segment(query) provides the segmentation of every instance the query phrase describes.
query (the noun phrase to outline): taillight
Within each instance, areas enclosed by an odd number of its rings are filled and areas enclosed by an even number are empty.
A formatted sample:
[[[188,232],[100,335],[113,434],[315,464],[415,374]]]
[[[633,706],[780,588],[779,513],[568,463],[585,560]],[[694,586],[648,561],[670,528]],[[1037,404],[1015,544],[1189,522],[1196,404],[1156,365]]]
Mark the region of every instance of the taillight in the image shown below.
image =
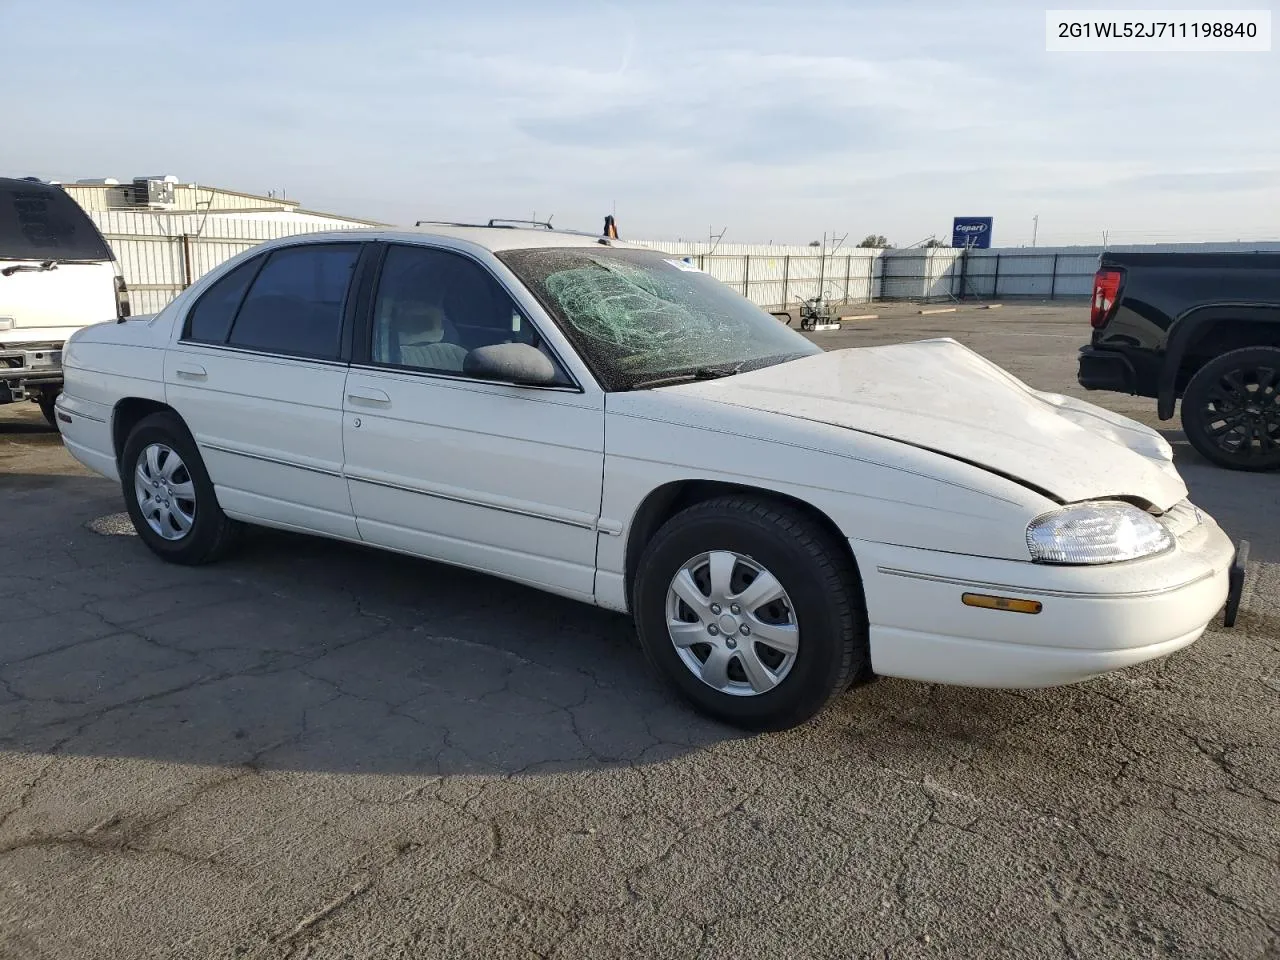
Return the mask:
[[[117,311],[117,320],[123,320],[131,315],[131,306],[129,296],[129,292],[125,281],[122,276],[117,275],[115,278],[115,287]]]
[[[1123,271],[1116,269],[1102,268],[1095,273],[1090,320],[1091,326],[1096,329],[1104,326],[1109,320],[1116,305],[1123,276]]]

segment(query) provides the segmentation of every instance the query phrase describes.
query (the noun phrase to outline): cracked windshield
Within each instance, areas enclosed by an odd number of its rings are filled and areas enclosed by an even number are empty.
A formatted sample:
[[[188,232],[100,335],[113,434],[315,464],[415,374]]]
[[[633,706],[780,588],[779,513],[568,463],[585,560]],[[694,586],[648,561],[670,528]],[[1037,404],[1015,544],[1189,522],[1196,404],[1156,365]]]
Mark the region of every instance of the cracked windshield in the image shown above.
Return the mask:
[[[500,256],[537,294],[609,389],[622,390],[686,379],[706,379],[751,370],[822,352],[820,348],[702,271],[682,260],[644,251],[561,249],[512,250]]]

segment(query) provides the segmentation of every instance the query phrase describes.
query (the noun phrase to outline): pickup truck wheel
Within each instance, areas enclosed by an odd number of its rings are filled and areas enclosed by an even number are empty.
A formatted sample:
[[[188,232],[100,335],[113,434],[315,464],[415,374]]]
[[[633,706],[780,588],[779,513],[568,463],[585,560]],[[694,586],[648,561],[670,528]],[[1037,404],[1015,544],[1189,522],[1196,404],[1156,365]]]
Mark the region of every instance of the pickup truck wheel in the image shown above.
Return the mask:
[[[1260,471],[1280,469],[1280,348],[1259,346],[1234,350],[1216,357],[1198,370],[1186,387],[1182,401],[1182,422],[1188,440],[1196,450],[1213,463],[1230,469]]]
[[[151,550],[169,562],[197,566],[221,558],[233,544],[239,526],[222,512],[198,449],[181,419],[173,413],[161,412],[145,417],[130,432],[121,457],[120,469],[126,506],[138,535]]]
[[[790,506],[746,496],[728,496],[694,505],[669,520],[645,547],[633,586],[632,605],[642,645],[653,666],[699,710],[722,721],[752,730],[779,730],[799,725],[817,714],[836,695],[844,692],[869,661],[866,616],[860,578],[846,547],[806,514]]]

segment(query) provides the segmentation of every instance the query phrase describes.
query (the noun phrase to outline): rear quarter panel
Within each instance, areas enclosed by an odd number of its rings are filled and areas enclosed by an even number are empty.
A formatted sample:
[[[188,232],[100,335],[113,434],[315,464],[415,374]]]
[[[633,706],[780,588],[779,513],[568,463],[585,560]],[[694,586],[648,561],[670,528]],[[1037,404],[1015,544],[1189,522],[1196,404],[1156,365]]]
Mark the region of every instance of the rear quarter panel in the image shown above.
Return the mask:
[[[155,329],[155,325],[163,326],[163,319],[158,317],[147,320],[131,320],[125,323],[99,324],[73,336],[64,349],[63,360],[65,381],[64,392],[83,399],[112,406],[125,397],[137,397],[165,402],[164,360],[167,344],[167,331]]]
[[[133,397],[166,403],[163,374],[168,332],[164,314],[151,318],[137,318],[124,323],[100,324],[75,333],[63,349],[64,386],[57,403],[57,424],[67,448],[77,460],[109,479],[118,479],[114,445],[113,420],[120,400]]]

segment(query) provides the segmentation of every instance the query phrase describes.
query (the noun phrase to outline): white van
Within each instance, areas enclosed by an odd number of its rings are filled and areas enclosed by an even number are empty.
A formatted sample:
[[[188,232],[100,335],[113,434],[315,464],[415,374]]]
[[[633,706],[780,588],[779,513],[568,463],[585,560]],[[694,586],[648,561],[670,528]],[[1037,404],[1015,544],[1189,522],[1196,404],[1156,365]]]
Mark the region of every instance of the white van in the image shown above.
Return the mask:
[[[29,400],[38,403],[51,425],[55,424],[54,402],[62,386],[61,356],[64,342],[76,330],[100,322],[122,319],[129,315],[128,293],[113,253],[87,214],[61,187],[31,179],[0,179],[0,404]]]

